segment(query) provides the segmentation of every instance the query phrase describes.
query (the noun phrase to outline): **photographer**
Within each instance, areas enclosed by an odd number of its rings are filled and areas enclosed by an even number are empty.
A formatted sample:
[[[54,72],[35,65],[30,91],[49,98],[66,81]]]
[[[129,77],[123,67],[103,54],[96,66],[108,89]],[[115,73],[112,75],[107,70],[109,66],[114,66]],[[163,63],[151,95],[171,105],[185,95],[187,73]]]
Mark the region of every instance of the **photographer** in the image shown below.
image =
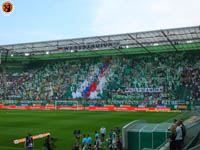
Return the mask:
[[[78,142],[79,144],[80,140],[80,129],[78,130],[74,130],[74,134],[75,138]]]
[[[55,143],[56,139],[54,138],[50,138],[50,136],[47,136],[46,140],[45,138],[45,144],[44,142],[43,149],[47,148],[45,149],[49,150],[53,150],[55,146]]]
[[[26,136],[25,145],[25,150],[33,150],[34,144],[33,139],[31,134],[29,133],[27,137]]]

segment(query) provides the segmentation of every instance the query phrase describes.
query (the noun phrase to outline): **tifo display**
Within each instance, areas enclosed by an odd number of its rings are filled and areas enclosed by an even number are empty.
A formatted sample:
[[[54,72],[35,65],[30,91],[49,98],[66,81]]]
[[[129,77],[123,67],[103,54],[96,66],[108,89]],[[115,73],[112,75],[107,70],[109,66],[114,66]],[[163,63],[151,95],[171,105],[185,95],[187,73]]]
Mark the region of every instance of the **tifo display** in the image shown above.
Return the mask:
[[[146,55],[137,55],[119,56],[103,58],[90,58],[86,59],[64,60],[43,62],[38,61],[33,63],[31,62],[20,71],[14,70],[7,70],[7,88],[5,89],[0,85],[0,99],[19,100],[80,100],[84,101],[93,100],[101,100],[106,103],[109,99],[109,103],[114,103],[114,100],[123,100],[121,104],[129,104],[134,101],[144,101],[152,104],[159,103],[165,104],[169,101],[177,100],[192,101],[199,101],[200,89],[199,90],[200,58],[199,52],[181,52],[174,54],[169,53]],[[0,81],[2,86],[4,83],[4,79],[2,74],[0,74]]]

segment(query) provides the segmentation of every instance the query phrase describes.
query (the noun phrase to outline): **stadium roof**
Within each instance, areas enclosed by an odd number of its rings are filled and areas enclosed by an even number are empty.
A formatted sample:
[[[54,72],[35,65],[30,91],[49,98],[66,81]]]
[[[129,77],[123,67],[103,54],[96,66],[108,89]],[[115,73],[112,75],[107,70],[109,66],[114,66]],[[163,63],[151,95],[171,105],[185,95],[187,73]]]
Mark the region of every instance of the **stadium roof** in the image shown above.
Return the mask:
[[[114,55],[127,54],[150,53],[158,52],[179,51],[196,50],[200,50],[200,26],[192,26],[194,27],[177,28],[151,31],[143,32],[130,33],[111,35],[90,37],[82,38],[78,38],[62,40],[49,41],[41,42],[27,43],[4,45],[0,45],[0,50],[3,56],[31,56],[36,58],[39,57],[43,57],[47,54],[52,54],[47,57],[58,55],[61,57],[65,56],[69,58],[74,57],[100,56]]]

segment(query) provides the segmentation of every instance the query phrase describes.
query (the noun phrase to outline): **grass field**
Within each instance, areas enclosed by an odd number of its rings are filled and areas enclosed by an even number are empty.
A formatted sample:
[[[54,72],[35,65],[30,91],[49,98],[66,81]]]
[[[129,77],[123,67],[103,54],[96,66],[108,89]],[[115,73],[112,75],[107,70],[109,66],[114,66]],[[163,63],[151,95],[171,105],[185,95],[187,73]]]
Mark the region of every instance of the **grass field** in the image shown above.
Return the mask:
[[[74,141],[73,132],[76,129],[80,129],[82,134],[91,134],[94,140],[94,132],[95,130],[99,131],[99,128],[103,125],[106,127],[107,131],[113,128],[118,127],[122,127],[126,124],[134,120],[145,120],[152,123],[157,123],[166,121],[180,114],[181,113],[165,112],[116,112],[112,111],[108,112],[102,111],[77,111],[55,110],[0,110],[0,150],[17,150],[23,149],[23,144],[16,145],[12,144],[13,140],[25,137],[29,132],[35,135],[43,133],[50,132],[52,136],[58,139],[56,143],[56,150],[71,150]],[[41,150],[44,139],[40,139],[35,141],[35,149]]]

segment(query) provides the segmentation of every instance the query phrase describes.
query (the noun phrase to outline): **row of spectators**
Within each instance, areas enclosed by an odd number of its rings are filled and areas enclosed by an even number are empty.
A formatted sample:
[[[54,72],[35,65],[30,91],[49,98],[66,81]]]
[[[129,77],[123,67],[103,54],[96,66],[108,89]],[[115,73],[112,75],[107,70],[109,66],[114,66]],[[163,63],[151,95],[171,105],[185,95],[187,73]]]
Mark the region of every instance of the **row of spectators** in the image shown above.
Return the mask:
[[[179,53],[164,53],[148,55],[140,55],[118,56],[110,58],[93,58],[70,60],[63,60],[54,62],[50,61],[39,65],[40,62],[36,62],[38,66],[25,71],[16,73],[6,73],[7,82],[6,84],[7,88],[4,88],[3,77],[2,73],[0,73],[0,99],[10,99],[39,100],[53,100],[76,99],[108,99],[147,100],[174,100],[178,99],[199,100],[200,102],[200,54],[197,52],[192,52],[188,53],[183,52]],[[93,90],[86,97],[85,91],[92,86]],[[130,93],[125,92],[131,88],[140,89],[140,91],[134,90],[136,91]],[[152,90],[158,88],[163,90],[156,92]],[[145,92],[144,89],[150,89],[152,92]],[[29,64],[30,66],[35,64]]]

